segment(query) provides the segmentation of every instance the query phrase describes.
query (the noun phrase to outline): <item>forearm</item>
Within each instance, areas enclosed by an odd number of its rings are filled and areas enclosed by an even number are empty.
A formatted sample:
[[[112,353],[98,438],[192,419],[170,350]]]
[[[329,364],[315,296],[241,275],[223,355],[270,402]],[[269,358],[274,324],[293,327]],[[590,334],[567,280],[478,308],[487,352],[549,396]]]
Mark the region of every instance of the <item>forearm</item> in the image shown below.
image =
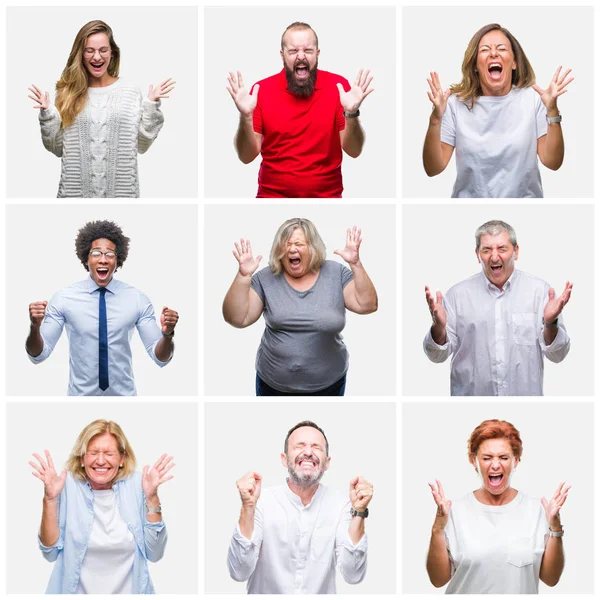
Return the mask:
[[[146,498],[146,504],[147,508],[155,509],[160,507],[160,502],[159,498],[156,493],[154,496]],[[146,512],[146,520],[151,523],[155,523],[160,522],[163,518],[162,513],[150,512]]]
[[[550,123],[547,127],[547,133],[544,151],[543,164],[548,168],[552,170],[558,170],[562,165],[564,157],[564,141],[561,124],[559,123]],[[547,111],[547,117],[553,117],[559,116],[559,110],[556,108]]]
[[[445,326],[441,325],[438,323],[432,325],[431,330],[431,334],[433,339],[435,343],[441,346],[445,345],[447,342],[447,335]]]
[[[154,351],[157,359],[162,362],[166,362],[169,361],[173,354],[174,350],[174,342],[173,337],[163,335],[157,344]]]
[[[552,344],[556,338],[558,333],[558,327],[551,327],[543,326],[543,335],[546,346],[548,346]]]
[[[241,534],[247,539],[250,540],[252,537],[254,531],[255,513],[255,506],[242,506],[238,523]]]
[[[246,319],[248,315],[250,302],[249,297],[252,279],[251,275],[242,275],[238,272],[227,293],[223,303],[223,315],[226,322],[237,328],[242,328],[246,326]]]
[[[355,290],[355,296],[356,300],[360,306],[362,314],[368,314],[376,311],[378,307],[378,297],[374,286],[360,260],[357,264],[350,265],[353,275]]]
[[[357,158],[361,154],[364,144],[365,138],[365,134],[358,117],[354,118],[346,118],[343,136],[343,145],[342,145],[344,152],[353,158]]]
[[[357,516],[353,516],[350,522],[348,530],[349,537],[354,545],[358,544],[362,538],[365,532],[365,519],[361,517]]]
[[[234,141],[235,147],[240,161],[246,164],[250,163],[257,157],[260,152],[260,148],[257,141],[253,126],[253,118],[252,113],[248,116],[240,114],[240,119]]]
[[[441,143],[441,119],[436,119],[431,116],[427,131],[423,149],[423,165],[427,175],[431,177],[439,174],[445,169],[444,158]]]
[[[540,579],[548,586],[555,586],[559,581],[564,568],[564,554],[562,538],[553,537],[549,537],[543,556],[540,571]]]
[[[43,339],[40,332],[40,328],[33,325],[31,325],[29,335],[26,341],[26,349],[29,355],[33,357],[37,357],[42,353],[44,346]]]
[[[451,576],[451,566],[447,548],[445,534],[443,529],[433,527],[431,536],[426,566],[428,575],[432,584],[436,587],[441,587],[450,581]]]
[[[58,521],[58,497],[50,500],[44,495],[42,517],[40,528],[40,540],[43,545],[49,547],[53,546],[59,540],[60,532]]]

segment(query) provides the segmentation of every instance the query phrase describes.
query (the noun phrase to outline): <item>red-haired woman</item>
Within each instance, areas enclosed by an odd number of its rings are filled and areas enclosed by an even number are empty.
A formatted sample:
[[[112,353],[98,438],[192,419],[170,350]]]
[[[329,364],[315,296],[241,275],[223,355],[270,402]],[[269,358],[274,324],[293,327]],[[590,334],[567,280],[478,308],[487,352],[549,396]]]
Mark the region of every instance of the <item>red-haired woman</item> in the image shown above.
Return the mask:
[[[163,126],[164,117],[160,109],[160,99],[167,98],[175,83],[169,78],[154,88],[151,84],[146,99],[136,86],[119,79],[120,50],[115,41],[110,27],[102,21],[95,20],[88,23],[78,32],[65,68],[56,86],[56,106],[51,105],[49,94],[32,84],[29,97],[35,102],[34,108],[40,109],[39,117],[43,142],[46,149],[62,159],[58,197],[139,197],[137,154],[146,152]]]
[[[538,593],[539,580],[552,587],[558,583],[564,566],[563,533],[559,512],[567,497],[570,486],[562,482],[549,501],[542,497],[540,502],[511,487],[511,480],[522,456],[522,444],[518,430],[509,422],[497,420],[488,420],[481,423],[471,434],[468,444],[469,460],[480,477],[481,487],[453,504],[445,495],[441,483],[429,484],[438,508],[433,526],[427,562],[428,575],[435,588],[450,583],[445,593]]]

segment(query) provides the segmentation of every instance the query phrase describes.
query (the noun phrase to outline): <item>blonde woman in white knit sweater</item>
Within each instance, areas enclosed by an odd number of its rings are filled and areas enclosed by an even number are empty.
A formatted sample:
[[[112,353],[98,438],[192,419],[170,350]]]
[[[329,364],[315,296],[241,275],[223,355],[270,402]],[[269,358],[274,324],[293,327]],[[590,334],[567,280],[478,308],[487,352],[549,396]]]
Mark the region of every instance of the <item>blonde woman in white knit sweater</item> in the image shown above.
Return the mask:
[[[164,117],[160,109],[160,101],[174,89],[175,83],[170,78],[155,87],[151,85],[146,99],[137,87],[119,80],[120,50],[114,40],[111,28],[104,21],[95,20],[84,25],[76,36],[67,64],[56,86],[56,107],[51,104],[48,94],[32,84],[29,97],[35,102],[34,108],[40,109],[39,118],[43,143],[46,149],[62,159],[58,197],[139,197],[137,154],[146,152],[157,136],[163,124]]]

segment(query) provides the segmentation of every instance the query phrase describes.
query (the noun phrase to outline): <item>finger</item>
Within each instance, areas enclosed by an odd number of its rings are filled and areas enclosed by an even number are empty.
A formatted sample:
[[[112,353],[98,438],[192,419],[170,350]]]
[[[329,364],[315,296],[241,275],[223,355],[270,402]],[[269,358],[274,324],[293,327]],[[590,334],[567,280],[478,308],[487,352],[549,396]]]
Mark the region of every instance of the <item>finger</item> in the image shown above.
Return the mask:
[[[558,85],[562,85],[565,80],[571,72],[572,71],[571,69],[567,69],[563,75],[562,73],[562,75],[558,81]]]
[[[41,88],[40,90],[37,86],[34,85],[36,84],[32,84],[32,86],[37,93],[41,96],[42,94]]]
[[[253,97],[257,97],[259,91],[260,85],[258,84],[256,84],[253,89],[253,93],[249,94]]]
[[[365,83],[363,87],[363,91],[366,91],[369,87],[374,77],[372,76],[373,75],[369,76]]]
[[[440,291],[436,291],[436,304],[437,304],[441,305],[442,303],[443,297],[441,292]]]
[[[163,87],[168,84],[168,83],[172,81],[172,78],[169,78],[165,80],[159,85],[162,87]]]
[[[243,88],[244,86],[243,79],[242,75],[240,71],[237,71],[238,81],[238,86],[239,88]]]
[[[167,481],[168,481],[174,478],[174,474],[171,474],[164,477],[165,478],[160,478],[158,484],[159,485],[161,485]]]
[[[54,465],[53,460],[48,450],[45,450],[45,455],[47,459],[49,467],[53,469],[53,470],[55,469]]]
[[[32,471],[32,475],[33,475],[37,478],[43,482],[45,481],[43,476],[38,473]]]
[[[436,480],[438,487],[439,492],[442,498],[445,500],[445,495],[443,487],[440,481],[438,480]]]
[[[535,84],[531,86],[539,95],[542,95],[543,91],[537,84]]]
[[[342,84],[338,83],[336,85],[338,89],[340,97],[342,97],[345,92],[343,87]]]
[[[46,463],[39,454],[35,453],[33,453],[33,455],[39,462],[42,468],[45,469],[47,468],[47,464]]]
[[[559,75],[562,68],[562,65],[559,65],[552,78],[552,81],[557,81]]]
[[[548,293],[548,297],[549,301],[554,299],[555,297],[555,292],[554,288],[550,288]]]
[[[355,80],[354,85],[359,86],[362,77],[363,71],[363,69],[360,69]]]
[[[42,473],[42,470],[39,465],[38,465],[32,461],[28,461],[28,464],[33,468],[39,473]]]
[[[154,465],[153,467],[154,469],[158,468],[160,464],[164,459],[167,456],[166,453],[163,453],[157,460]]]
[[[545,511],[547,511],[548,506],[548,502],[545,497],[542,497],[541,500],[541,502]]]

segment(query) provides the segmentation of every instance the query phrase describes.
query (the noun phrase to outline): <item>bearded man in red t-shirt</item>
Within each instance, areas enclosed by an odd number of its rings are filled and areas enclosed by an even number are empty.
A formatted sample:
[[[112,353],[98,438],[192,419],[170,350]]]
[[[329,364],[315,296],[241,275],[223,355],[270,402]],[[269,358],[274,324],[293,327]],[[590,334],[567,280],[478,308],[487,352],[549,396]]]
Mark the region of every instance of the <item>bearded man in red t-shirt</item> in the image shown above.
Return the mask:
[[[235,138],[235,146],[240,160],[247,165],[261,153],[262,161],[259,172],[257,197],[341,197],[343,189],[341,169],[342,151],[354,158],[360,155],[364,142],[364,133],[359,120],[361,102],[372,92],[370,71],[361,69],[352,85],[342,76],[318,69],[319,48],[317,35],[307,23],[296,22],[288,26],[282,36],[280,54],[283,61],[283,69],[280,73],[258,82],[248,92],[240,72],[229,74],[227,88],[241,115]]]

